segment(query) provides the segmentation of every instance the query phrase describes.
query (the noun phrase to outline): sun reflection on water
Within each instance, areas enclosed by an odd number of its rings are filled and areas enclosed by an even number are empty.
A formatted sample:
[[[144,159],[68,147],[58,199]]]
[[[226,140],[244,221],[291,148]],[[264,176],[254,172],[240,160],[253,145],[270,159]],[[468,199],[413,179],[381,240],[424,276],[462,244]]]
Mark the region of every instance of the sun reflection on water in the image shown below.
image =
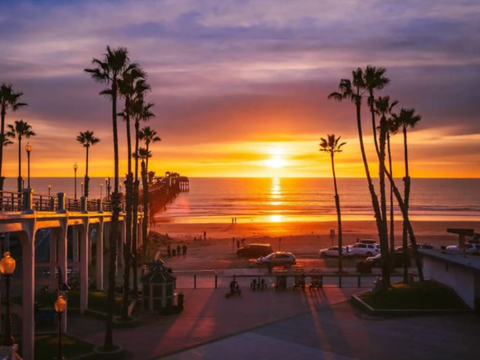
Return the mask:
[[[283,198],[282,197],[281,178],[272,178],[272,182],[270,192],[270,199],[269,204],[272,206],[279,206],[283,204],[283,201],[279,201]],[[281,214],[275,214],[269,216],[270,222],[273,222],[278,223],[283,221],[283,218]]]

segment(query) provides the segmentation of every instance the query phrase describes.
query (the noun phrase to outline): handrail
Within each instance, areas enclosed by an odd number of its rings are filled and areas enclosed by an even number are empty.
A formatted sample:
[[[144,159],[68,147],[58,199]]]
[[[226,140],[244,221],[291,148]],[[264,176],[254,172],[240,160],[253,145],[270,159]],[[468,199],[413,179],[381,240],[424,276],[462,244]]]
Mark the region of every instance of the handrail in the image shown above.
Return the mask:
[[[82,206],[83,199],[65,197],[64,194],[59,194],[55,196],[40,194],[35,194],[27,189],[22,193],[7,191],[0,191],[0,212],[21,212],[25,211],[56,212],[60,210],[64,210],[74,212],[112,212],[112,205],[111,201],[103,201],[100,199],[85,199],[85,210]],[[143,208],[140,204],[138,213],[143,214]],[[123,212],[125,207],[122,201],[121,207]],[[65,201],[65,208],[63,208],[63,198]],[[27,199],[23,198],[27,193]],[[58,202],[62,199],[60,203]]]

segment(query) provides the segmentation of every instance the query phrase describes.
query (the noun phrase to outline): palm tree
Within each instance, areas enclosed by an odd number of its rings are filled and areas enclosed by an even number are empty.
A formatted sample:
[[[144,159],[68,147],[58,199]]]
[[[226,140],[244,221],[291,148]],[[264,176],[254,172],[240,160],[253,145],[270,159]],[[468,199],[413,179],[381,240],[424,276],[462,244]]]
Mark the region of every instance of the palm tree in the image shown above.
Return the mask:
[[[375,102],[374,91],[383,89],[390,81],[385,75],[387,69],[379,67],[379,68],[369,65],[368,64],[364,72],[364,81],[366,89],[369,95],[368,102],[371,114],[373,135],[374,137],[374,141],[377,154],[379,153],[379,148],[377,139],[376,134],[375,106]]]
[[[139,163],[137,153],[138,155],[139,144],[140,120],[147,121],[155,115],[149,110],[155,105],[152,103],[145,103],[143,96],[150,88],[149,88],[148,84],[145,84],[144,91],[138,92],[138,97],[135,102],[132,103],[131,108],[132,114],[135,119],[135,149],[134,153],[135,167],[134,181],[133,198],[133,219],[138,219],[139,191],[138,169]],[[137,231],[133,231],[132,246],[135,252],[132,260],[133,274],[133,288],[134,296],[138,295],[137,266],[137,245],[138,241],[137,236]]]
[[[17,138],[18,142],[18,157],[19,161],[18,168],[17,189],[18,193],[22,193],[22,186],[21,163],[21,150],[22,150],[21,146],[22,138],[24,137],[28,139],[29,138],[36,135],[36,133],[32,131],[32,127],[26,121],[25,123],[22,119],[14,121],[14,125],[9,124],[8,126],[9,132],[8,130],[7,136],[13,138]]]
[[[331,160],[332,171],[334,183],[335,197],[334,195],[336,205],[338,226],[339,239],[338,244],[338,254],[339,258],[338,267],[339,274],[342,274],[343,270],[342,264],[343,254],[343,239],[342,235],[341,214],[340,201],[338,193],[336,176],[334,162],[334,153],[342,152],[341,147],[345,145],[346,141],[340,144],[339,143],[341,137],[336,138],[334,134],[330,135],[330,134],[326,136],[328,140],[321,138],[320,151],[328,152],[330,154]]]
[[[117,253],[117,247],[116,243],[119,236],[118,222],[119,218],[120,208],[119,179],[119,161],[118,142],[117,119],[117,112],[118,84],[124,74],[137,67],[137,64],[130,62],[127,49],[122,47],[112,49],[107,45],[106,52],[101,60],[93,58],[92,63],[96,68],[88,68],[84,71],[90,74],[93,80],[100,83],[109,85],[109,87],[101,91],[99,95],[106,95],[112,100],[112,122],[114,153],[114,186],[112,196],[112,216],[111,229],[109,241],[110,254],[109,273],[109,286],[107,296],[108,309],[106,320],[106,327],[104,347],[107,351],[113,349],[113,316],[114,300],[115,278],[115,268]]]
[[[339,86],[339,91],[331,93],[328,98],[340,101],[347,99],[353,102],[356,108],[357,128],[359,136],[360,147],[369,189],[370,193],[381,245],[383,242],[382,251],[382,264],[387,264],[382,266],[382,288],[385,292],[389,288],[390,284],[389,272],[387,260],[388,258],[388,237],[387,230],[382,215],[377,195],[375,191],[370,173],[368,162],[366,155],[363,139],[361,116],[361,109],[362,97],[366,89],[364,73],[362,69],[358,68],[352,72],[352,80],[348,79],[341,79]],[[385,249],[386,244],[387,248]]]
[[[384,129],[384,136],[386,136],[387,148],[388,154],[389,172],[393,175],[391,155],[390,133],[394,130],[394,123],[390,116],[392,113],[393,109],[398,103],[398,101],[394,101],[390,103],[390,99],[389,95],[384,97],[379,97],[375,102],[375,113],[381,117],[381,123],[380,130]],[[393,187],[391,183],[390,186],[390,252],[393,253],[395,247],[394,224],[394,217],[393,194]]]
[[[139,149],[138,156],[144,156],[145,160],[145,177],[148,173],[148,160],[151,155],[149,148],[150,144],[161,141],[160,137],[157,136],[157,132],[149,127],[145,127],[140,130],[139,135],[139,139],[144,141],[146,146],[145,150]],[[142,247],[143,257],[145,260],[147,253],[147,240],[148,218],[148,182],[143,183],[143,176],[142,174],[143,194],[144,213],[143,222],[143,245]]]
[[[12,85],[3,83],[0,87],[0,113],[1,117],[0,134],[0,139],[6,139],[5,128],[5,119],[8,108],[14,112],[23,107],[28,105],[25,103],[19,102],[20,97],[24,94],[21,92],[14,92]],[[3,163],[3,146],[8,144],[4,142],[2,147],[0,145],[0,191],[3,191],[4,179],[5,179],[2,175]]]
[[[415,109],[408,109],[402,108],[399,115],[394,114],[393,119],[395,126],[395,130],[402,129],[404,141],[404,160],[405,164],[404,191],[404,200],[406,212],[408,213],[411,181],[409,174],[408,156],[407,133],[408,128],[414,128],[415,126],[421,119],[420,115],[415,114]],[[407,225],[404,221],[402,241],[404,256],[407,257]],[[421,261],[416,254],[417,250],[413,240],[412,245],[417,262]],[[406,283],[408,275],[408,270],[404,265],[404,280]]]
[[[139,133],[139,139],[144,141],[145,143],[146,148],[145,149],[148,154],[149,152],[149,147],[151,143],[153,143],[161,141],[161,138],[157,136],[157,132],[149,127],[148,126],[143,128],[142,128]],[[148,156],[146,159],[146,166],[148,172]]]
[[[101,139],[96,138],[93,131],[88,131],[88,130],[84,132],[80,132],[76,139],[86,149],[86,168],[84,184],[84,192],[83,196],[88,199],[89,189],[89,178],[88,174],[89,164],[89,148],[94,145],[98,143]]]
[[[124,286],[123,297],[122,316],[124,320],[128,320],[128,297],[130,285],[130,262],[132,250],[132,209],[133,179],[131,159],[131,133],[130,128],[131,106],[136,97],[141,95],[145,88],[144,84],[146,75],[140,67],[137,67],[128,72],[123,74],[123,78],[119,80],[119,93],[125,100],[125,106],[124,111],[120,114],[124,119],[126,124],[127,146],[127,159],[128,167],[126,181],[126,239],[124,255]],[[134,278],[137,276],[135,270]]]

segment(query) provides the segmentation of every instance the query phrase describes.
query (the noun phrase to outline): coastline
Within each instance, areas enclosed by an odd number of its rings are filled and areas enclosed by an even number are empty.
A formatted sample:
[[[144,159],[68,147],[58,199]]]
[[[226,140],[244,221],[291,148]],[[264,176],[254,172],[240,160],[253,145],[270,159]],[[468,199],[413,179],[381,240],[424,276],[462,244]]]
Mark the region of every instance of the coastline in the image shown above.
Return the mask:
[[[238,222],[237,224],[221,223],[157,223],[149,229],[167,235],[172,238],[182,240],[191,240],[195,237],[203,237],[203,232],[207,232],[207,239],[231,239],[232,237],[250,239],[260,238],[295,237],[304,237],[320,239],[322,241],[330,241],[330,230],[335,229],[337,239],[337,221],[321,221],[319,222],[282,222],[246,223]],[[418,242],[451,243],[456,243],[458,239],[457,235],[448,233],[446,228],[470,228],[480,233],[480,221],[470,221],[461,220],[457,221],[412,221],[413,228]],[[375,221],[342,221],[344,244],[351,244],[355,242],[357,237],[366,237],[378,239]],[[395,221],[395,228],[396,241],[400,245],[402,233],[402,221]]]

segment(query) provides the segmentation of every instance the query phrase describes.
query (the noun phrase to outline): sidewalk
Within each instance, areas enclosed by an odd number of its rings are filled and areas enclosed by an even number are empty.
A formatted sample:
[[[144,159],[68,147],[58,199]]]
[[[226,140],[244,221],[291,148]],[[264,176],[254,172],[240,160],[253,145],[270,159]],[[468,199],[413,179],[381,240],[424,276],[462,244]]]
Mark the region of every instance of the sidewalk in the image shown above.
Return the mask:
[[[449,360],[453,359],[478,360],[477,340],[480,336],[480,317],[474,314],[386,318],[368,316],[356,310],[346,301],[352,293],[357,293],[360,289],[341,289],[332,287],[317,291],[297,291],[289,290],[277,293],[272,289],[262,292],[253,292],[249,289],[243,289],[242,298],[225,299],[226,289],[185,289],[186,300],[184,313],[172,316],[145,315],[141,326],[133,329],[114,329],[114,342],[120,344],[132,354],[132,359],[202,360],[277,360],[324,360],[424,360],[428,359]],[[102,344],[104,339],[104,323],[87,317],[72,316],[68,323],[70,332],[97,344]]]
[[[302,291],[295,291],[291,290],[276,292],[271,288],[262,292],[253,292],[248,288],[243,288],[242,298],[225,299],[226,288],[220,289],[190,289],[184,290],[185,298],[185,310],[181,315],[163,316],[155,314],[147,314],[143,317],[141,326],[131,329],[114,329],[114,342],[121,345],[128,351],[133,354],[133,359],[153,359],[245,332],[277,321],[312,312],[319,308],[328,306],[346,300],[359,289],[349,289],[329,288],[324,290]],[[104,324],[100,321],[78,316],[70,316],[69,321],[69,332],[96,344],[102,344],[104,339]]]

